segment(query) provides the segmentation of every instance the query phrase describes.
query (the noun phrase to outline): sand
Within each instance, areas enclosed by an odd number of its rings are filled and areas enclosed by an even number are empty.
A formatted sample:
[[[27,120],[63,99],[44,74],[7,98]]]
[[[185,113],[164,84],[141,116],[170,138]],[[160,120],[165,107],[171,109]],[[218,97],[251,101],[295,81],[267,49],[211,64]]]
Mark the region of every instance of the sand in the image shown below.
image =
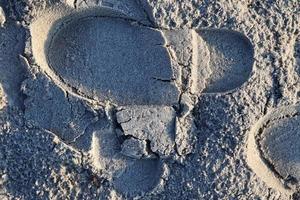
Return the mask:
[[[300,3],[296,1],[261,2],[255,1],[172,1],[158,2],[151,0],[74,0],[64,0],[12,1],[0,0],[0,73],[0,199],[210,199],[300,199],[300,161],[299,157],[300,129],[299,107],[300,103]]]

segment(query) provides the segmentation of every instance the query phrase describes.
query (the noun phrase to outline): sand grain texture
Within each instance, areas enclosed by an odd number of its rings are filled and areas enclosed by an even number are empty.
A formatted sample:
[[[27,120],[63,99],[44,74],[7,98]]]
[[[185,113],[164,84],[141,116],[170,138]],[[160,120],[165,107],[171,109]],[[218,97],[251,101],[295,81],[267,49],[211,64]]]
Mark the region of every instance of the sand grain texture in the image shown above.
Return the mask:
[[[95,199],[108,200],[121,199],[299,199],[299,141],[300,68],[299,64],[300,4],[297,0],[285,1],[189,1],[185,0],[171,1],[137,0],[0,0],[0,189],[0,199]]]

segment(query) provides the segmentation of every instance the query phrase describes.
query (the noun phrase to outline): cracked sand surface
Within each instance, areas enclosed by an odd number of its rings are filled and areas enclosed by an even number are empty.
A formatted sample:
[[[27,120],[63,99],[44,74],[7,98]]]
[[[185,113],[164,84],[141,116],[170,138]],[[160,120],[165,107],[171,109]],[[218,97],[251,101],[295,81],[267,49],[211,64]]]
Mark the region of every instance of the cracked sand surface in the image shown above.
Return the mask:
[[[155,175],[157,170],[153,168],[152,175],[140,173],[136,176],[152,176],[156,179],[153,183],[146,180],[140,183],[144,186],[139,189],[132,185],[124,191],[119,182],[128,182],[126,173],[135,173],[130,170],[139,170],[143,173],[142,163],[150,160],[165,164],[166,159],[181,160],[192,151],[194,141],[189,137],[196,129],[193,117],[191,112],[197,103],[197,97],[206,86],[206,80],[215,72],[210,70],[210,53],[206,43],[195,30],[161,30],[142,24],[110,9],[87,9],[76,12],[64,7],[55,8],[48,10],[33,22],[30,30],[32,35],[32,52],[40,71],[62,90],[61,95],[65,93],[67,100],[59,106],[67,105],[73,99],[88,103],[84,108],[90,107],[94,114],[89,117],[78,117],[87,121],[72,120],[79,114],[73,112],[72,107],[80,105],[71,103],[69,108],[59,110],[72,114],[68,119],[51,120],[57,113],[49,112],[50,121],[39,117],[37,111],[37,107],[53,110],[44,104],[26,104],[27,120],[31,122],[31,126],[45,129],[52,132],[65,142],[91,155],[91,161],[96,169],[101,171],[113,184],[116,190],[127,196],[132,197],[147,192],[154,192],[157,187],[163,188],[165,183],[160,183],[163,177]],[[234,63],[240,60],[247,64],[245,72],[238,73],[232,76],[241,76],[246,81],[252,68],[252,60],[243,59],[242,53],[247,54],[252,58],[251,45],[246,46],[241,44],[250,44],[247,38],[234,32],[224,31],[228,39],[241,41],[230,44],[223,41],[228,49],[236,49],[231,59]],[[30,80],[28,85],[24,84],[24,92],[28,95],[27,101],[40,101],[40,98],[31,98]],[[243,81],[233,86],[229,86],[228,90],[236,89],[242,85]],[[94,125],[100,121],[104,122],[104,127]],[[235,78],[225,79],[229,83],[234,82]],[[225,71],[232,70],[229,63]],[[51,19],[45,24],[43,19]],[[50,105],[54,103],[51,97]],[[100,116],[96,113],[106,113]],[[134,163],[141,163],[135,167]],[[95,103],[101,106],[96,108]],[[228,58],[224,56],[220,60]],[[128,141],[128,137],[134,138]],[[42,26],[44,31],[40,31]]]
[[[19,20],[16,30],[25,31],[26,37],[19,39],[19,45],[25,45],[25,52],[20,61],[18,54],[10,56],[12,73],[20,75],[20,80],[27,78],[21,87],[25,97],[17,90],[11,93],[22,104],[12,104],[8,94],[8,106],[0,113],[1,131],[0,137],[1,153],[0,172],[7,175],[0,188],[4,198],[36,199],[40,198],[63,199],[128,199],[132,198],[153,199],[233,199],[265,198],[288,199],[287,195],[276,187],[270,187],[257,171],[249,169],[246,152],[248,131],[259,118],[268,113],[271,107],[276,108],[283,105],[294,104],[299,101],[299,82],[297,44],[299,36],[299,3],[294,1],[286,2],[236,2],[232,0],[225,2],[218,1],[206,2],[187,1],[157,2],[151,0],[131,1],[104,0],[64,1],[55,0],[30,2],[26,0],[18,1],[0,1],[6,15],[6,21],[2,30],[13,36],[13,30],[6,29]],[[67,50],[60,53],[53,47],[52,55],[60,60],[55,67],[63,71],[65,63],[75,63],[68,67],[69,72],[50,70],[44,67],[47,62],[43,47],[54,22],[69,14],[79,22],[85,15],[97,16],[99,12],[103,16],[127,18],[138,23],[131,25],[137,28],[151,29],[163,38],[163,54],[146,65],[150,69],[153,62],[168,63],[168,77],[161,76],[158,69],[148,81],[160,84],[173,84],[178,97],[161,99],[150,95],[150,99],[157,99],[175,111],[174,130],[162,135],[174,134],[172,154],[156,152],[156,147],[162,140],[153,132],[146,137],[138,131],[134,135],[130,131],[141,130],[147,126],[140,122],[139,112],[129,115],[134,120],[124,129],[118,122],[116,113],[127,111],[118,109],[118,104],[113,102],[110,95],[107,102],[98,102],[100,92],[87,91],[92,87],[99,88],[95,79],[103,78],[92,65],[86,68],[86,60],[90,61],[96,58],[68,60],[63,58]],[[274,147],[271,152],[264,146],[264,155],[277,164],[276,168],[289,183],[293,185],[293,178],[285,176],[280,163],[290,163],[277,161],[290,150],[281,151],[274,139],[267,139],[261,144]],[[90,43],[82,43],[87,49],[94,45],[92,34],[86,34],[92,23],[95,32],[102,33],[97,28],[103,22],[78,23],[81,36],[90,39]],[[71,54],[83,57],[86,52],[95,55],[95,49],[84,51],[65,44],[66,49],[72,50]],[[268,135],[297,136],[292,131],[282,135],[279,128],[273,128]],[[13,87],[18,84],[13,78],[3,79],[1,85]],[[66,26],[58,35],[67,31],[73,34],[75,43],[80,43],[76,33]],[[13,43],[9,42],[0,55],[8,49],[17,52]],[[91,74],[80,77],[79,68],[86,72],[90,68]],[[107,87],[120,88],[107,84],[115,78],[105,76]],[[16,71],[19,61],[26,72]],[[75,15],[81,8],[89,9],[81,15]],[[103,48],[99,49],[115,52],[114,48]],[[136,96],[132,95],[126,102],[133,101]],[[293,199],[297,198],[297,192],[292,192]],[[291,170],[289,173],[297,176],[297,172]],[[133,56],[131,63],[138,63]],[[71,6],[65,10],[64,3]],[[218,34],[208,31],[213,28]],[[226,31],[222,33],[223,28],[235,31]],[[140,75],[132,70],[132,75]],[[145,84],[141,78],[139,84]],[[125,90],[133,87],[121,87]],[[295,127],[295,123],[291,123],[290,127]],[[143,51],[136,51],[136,56]],[[120,73],[120,78],[127,78]],[[36,172],[31,171],[33,165]],[[289,126],[289,121],[283,124]]]

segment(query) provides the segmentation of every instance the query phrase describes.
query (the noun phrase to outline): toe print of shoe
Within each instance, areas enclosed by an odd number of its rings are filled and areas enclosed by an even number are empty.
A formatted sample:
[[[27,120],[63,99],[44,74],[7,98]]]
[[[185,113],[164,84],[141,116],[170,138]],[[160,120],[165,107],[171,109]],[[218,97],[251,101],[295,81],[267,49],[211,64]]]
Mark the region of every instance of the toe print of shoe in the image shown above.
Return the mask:
[[[25,83],[23,89],[28,97],[25,110],[27,119],[36,126],[53,132],[58,138],[71,145],[90,154],[95,168],[101,170],[112,183],[117,191],[125,195],[132,196],[155,190],[167,179],[168,169],[163,160],[187,155],[191,147],[189,140],[189,132],[194,130],[192,110],[197,103],[198,97],[204,93],[222,93],[237,90],[248,80],[252,72],[253,58],[253,48],[247,38],[238,32],[214,29],[210,30],[163,30],[149,26],[108,8],[74,10],[68,7],[53,8],[42,12],[38,18],[30,26],[32,55],[39,74],[43,76],[42,81],[55,87],[52,92],[59,94],[60,98],[45,97],[41,92],[42,88],[30,88],[41,93],[39,96],[27,89],[33,86],[29,83]],[[51,110],[51,115],[46,112],[42,121],[36,110]],[[82,116],[71,121],[74,110]],[[94,114],[89,115],[85,110],[94,110]],[[66,113],[71,113],[67,118],[62,117]],[[72,126],[72,130],[67,129]],[[56,121],[52,122],[55,117]]]
[[[247,162],[251,168],[268,186],[288,195],[291,195],[296,192],[299,187],[300,175],[300,131],[299,133],[300,125],[300,105],[293,105],[295,106],[282,107],[274,110],[261,119],[257,123],[253,128],[249,136],[247,144]]]

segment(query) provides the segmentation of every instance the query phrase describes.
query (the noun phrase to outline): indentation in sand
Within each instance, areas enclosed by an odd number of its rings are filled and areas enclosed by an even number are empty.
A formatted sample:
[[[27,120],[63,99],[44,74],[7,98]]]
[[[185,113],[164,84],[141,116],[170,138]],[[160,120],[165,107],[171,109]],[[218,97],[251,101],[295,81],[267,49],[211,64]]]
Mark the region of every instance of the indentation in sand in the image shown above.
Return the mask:
[[[116,187],[118,191],[129,196],[133,196],[141,193],[141,191],[148,191],[154,188],[158,183],[163,172],[162,165],[161,161],[158,159],[150,159],[148,160],[138,160],[126,167],[120,177],[115,178],[113,182]]]
[[[262,180],[266,182],[270,186],[284,193],[289,194],[293,193],[299,186],[300,176],[300,132],[299,133],[300,125],[300,108],[298,104],[297,106],[284,107],[271,112],[259,121],[250,134],[248,141],[247,160],[249,165]]]
[[[91,155],[93,159],[93,163],[97,170],[101,170],[106,176],[113,184],[118,192],[131,197],[146,192],[148,192],[155,188],[157,184],[161,181],[161,176],[164,171],[161,159],[155,155],[146,159],[140,159],[132,158],[132,156],[123,156],[126,154],[120,150],[122,142],[111,129],[99,129],[93,132]],[[130,139],[126,139],[128,140],[123,141],[123,145],[127,141]]]
[[[226,92],[237,88],[244,84],[249,78],[251,74],[254,60],[254,52],[253,47],[249,40],[243,35],[237,32],[228,30],[221,30],[213,29],[211,30],[202,30],[198,31],[201,36],[207,44],[209,48],[210,54],[210,66],[212,74],[208,80],[207,87],[204,92],[207,93],[213,93]]]
[[[179,92],[174,83],[170,82],[174,78],[168,52],[164,46],[165,42],[160,32],[150,28],[132,24],[126,20],[100,17],[87,17],[69,22],[55,34],[46,53],[48,57],[48,63],[53,70],[62,77],[65,82],[90,96],[95,96],[100,100],[111,100],[117,104],[126,105],[134,104],[143,105],[155,104],[156,105],[171,105],[177,103]]]

